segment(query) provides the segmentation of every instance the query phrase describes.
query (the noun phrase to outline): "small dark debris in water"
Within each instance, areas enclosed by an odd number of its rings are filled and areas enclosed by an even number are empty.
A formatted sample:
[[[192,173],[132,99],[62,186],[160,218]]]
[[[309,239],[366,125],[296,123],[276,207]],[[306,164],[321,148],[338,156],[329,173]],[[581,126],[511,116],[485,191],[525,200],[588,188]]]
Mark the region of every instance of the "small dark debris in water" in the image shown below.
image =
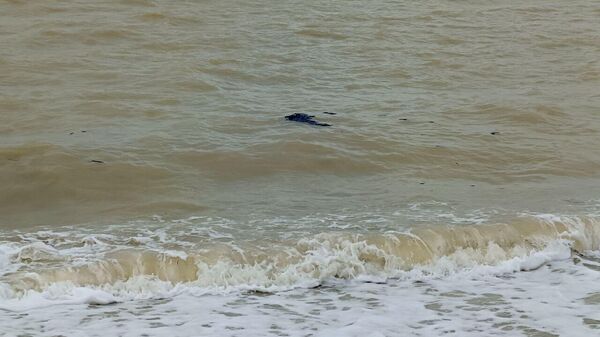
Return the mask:
[[[368,280],[364,281],[364,283],[373,284],[387,284],[387,282],[385,281],[373,281]]]
[[[72,135],[75,133],[73,132],[68,133],[71,135]]]
[[[425,282],[420,280],[417,280],[412,283],[416,284],[425,284]]]
[[[82,133],[86,133],[88,131],[86,130],[81,130]]]
[[[461,165],[457,162],[455,162],[456,165]]]
[[[318,126],[331,126],[330,124],[324,123],[319,122],[313,119],[316,116],[310,115],[308,115],[304,113],[295,113],[284,117],[286,118],[285,119],[292,121]]]
[[[320,283],[314,286],[308,288],[310,289],[319,289],[324,287],[323,284]]]
[[[498,135],[501,133],[497,131],[493,131],[495,132],[492,132],[489,134],[494,135]]]
[[[100,160],[90,160],[91,163],[94,163],[103,164],[104,162]]]
[[[418,183],[421,185],[422,185],[426,184],[423,182]]]
[[[98,308],[107,306],[112,305],[114,305],[118,303],[118,301],[114,300],[103,303],[91,303],[87,306],[90,308]]]
[[[474,184],[469,185],[472,187],[473,187],[477,186]]]
[[[428,123],[436,123],[433,121],[428,121]]]
[[[274,293],[272,292],[263,290],[255,289],[253,290],[249,290],[245,292],[243,292],[247,295],[265,296],[271,295]]]
[[[407,118],[399,118],[399,120],[403,121],[407,121],[409,119]]]
[[[323,112],[323,114],[332,115],[337,115],[337,113],[333,112]]]

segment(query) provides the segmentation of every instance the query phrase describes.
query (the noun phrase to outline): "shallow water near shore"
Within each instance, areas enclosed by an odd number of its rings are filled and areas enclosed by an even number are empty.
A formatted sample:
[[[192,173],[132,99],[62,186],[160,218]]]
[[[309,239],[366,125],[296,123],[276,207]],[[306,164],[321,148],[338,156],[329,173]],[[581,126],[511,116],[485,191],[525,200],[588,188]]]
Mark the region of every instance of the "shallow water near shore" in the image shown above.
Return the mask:
[[[592,1],[527,1],[520,3],[345,1],[318,2],[113,0],[97,1],[0,1],[0,208],[0,335],[58,335],[243,336],[439,336],[589,336],[599,333],[600,222],[600,39],[600,8]],[[328,127],[301,124],[283,117],[304,112]]]

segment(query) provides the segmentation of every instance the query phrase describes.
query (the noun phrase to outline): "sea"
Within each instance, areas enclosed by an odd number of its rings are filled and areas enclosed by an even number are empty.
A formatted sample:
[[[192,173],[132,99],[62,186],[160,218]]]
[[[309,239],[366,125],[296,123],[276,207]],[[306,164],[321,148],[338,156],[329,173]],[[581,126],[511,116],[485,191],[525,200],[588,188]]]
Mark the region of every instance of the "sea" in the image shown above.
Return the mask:
[[[600,2],[589,0],[422,0],[300,0],[0,0],[0,337],[73,337],[320,336],[324,337],[471,336],[581,337],[600,336]],[[294,112],[308,114],[317,125],[285,119]]]

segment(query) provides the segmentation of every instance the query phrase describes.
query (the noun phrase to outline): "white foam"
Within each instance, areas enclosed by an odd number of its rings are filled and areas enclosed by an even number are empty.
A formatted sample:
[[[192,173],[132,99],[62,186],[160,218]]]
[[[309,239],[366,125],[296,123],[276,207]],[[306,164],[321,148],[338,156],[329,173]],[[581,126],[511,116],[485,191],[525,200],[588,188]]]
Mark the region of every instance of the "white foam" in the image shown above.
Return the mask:
[[[29,291],[22,296],[17,297],[8,290],[2,292],[3,299],[0,303],[0,309],[15,311],[25,311],[37,308],[42,308],[50,306],[55,306],[81,304],[107,304],[117,302],[116,298],[111,294],[101,290],[88,287],[77,287],[67,283],[54,283],[42,292],[34,291]]]
[[[20,248],[18,253],[13,257],[20,261],[43,261],[60,260],[65,259],[58,250],[51,246],[42,242],[37,241],[24,246]]]
[[[263,336],[271,334],[286,334],[290,336],[384,336],[388,337],[409,335],[478,337],[483,336],[509,336],[546,333],[574,337],[588,337],[598,333],[590,322],[600,319],[600,313],[595,304],[586,304],[586,298],[598,293],[597,285],[600,280],[600,272],[566,260],[559,254],[559,261],[553,261],[529,272],[501,273],[499,269],[489,270],[490,273],[466,271],[442,277],[432,276],[422,278],[416,283],[413,279],[389,280],[384,284],[352,281],[315,289],[297,289],[268,295],[236,293],[209,294],[188,292],[174,287],[169,290],[168,297],[118,302],[114,305],[89,308],[74,303],[110,303],[111,298],[101,291],[77,293],[78,288],[72,288],[65,293],[80,298],[76,301],[64,294],[54,294],[59,302],[51,308],[27,307],[27,318],[16,315],[0,315],[0,332],[11,334],[27,331],[35,336],[63,334],[69,331],[77,331],[83,336],[102,336],[111,335],[138,336],[144,334],[150,336]],[[511,271],[524,266],[515,262],[515,266],[505,269]],[[562,248],[545,252],[559,252]]]
[[[395,336],[400,325],[404,334],[412,334],[416,331],[429,336],[447,335],[474,336],[488,328],[503,333],[501,329],[485,322],[498,322],[510,327],[512,333],[524,327],[554,333],[567,331],[541,315],[535,319],[520,317],[516,307],[527,308],[529,317],[536,315],[534,303],[545,302],[561,306],[560,310],[552,307],[543,309],[575,319],[581,299],[596,291],[592,286],[600,277],[598,271],[571,262],[572,247],[575,240],[584,248],[597,247],[598,235],[594,226],[587,226],[577,218],[540,216],[541,221],[567,223],[570,232],[539,244],[501,246],[494,242],[457,248],[447,255],[437,256],[430,262],[405,268],[402,258],[383,248],[387,243],[374,244],[353,235],[321,234],[303,239],[289,250],[299,249],[303,253],[282,265],[271,259],[256,263],[240,263],[247,258],[241,248],[234,246],[243,259],[237,260],[223,256],[215,262],[196,261],[199,277],[191,282],[175,283],[161,280],[151,275],[136,275],[128,279],[90,286],[77,285],[68,281],[51,283],[37,290],[16,291],[0,280],[0,309],[13,313],[26,312],[31,314],[33,326],[47,320],[60,319],[60,315],[74,315],[65,324],[75,330],[87,309],[74,312],[70,308],[88,304],[100,305],[114,303],[123,310],[132,310],[139,301],[148,301],[150,310],[163,324],[171,326],[181,336],[204,335],[232,335],[235,330],[224,322],[234,321],[249,336],[260,336],[282,324],[281,331],[293,336],[306,335],[307,326],[316,325],[323,336],[361,336],[374,335]],[[31,261],[60,263],[66,255],[83,259],[98,259],[110,244],[95,244],[59,249],[40,242],[21,245],[10,243],[0,245],[0,267],[7,271],[14,271],[16,266]],[[110,325],[110,318],[84,324],[85,332],[93,335],[92,329],[125,335],[138,328],[151,336],[162,336],[167,332],[148,327],[143,321],[129,322],[125,330]],[[194,258],[188,252],[175,249],[164,249],[153,239],[145,249],[158,255],[186,260]],[[220,312],[231,303],[248,300],[247,290],[273,294],[256,298],[238,308],[242,316],[231,315],[219,318]],[[295,308],[299,321],[295,323],[283,309],[261,320],[261,310],[253,309],[257,304],[268,307]],[[202,313],[221,321],[206,328],[197,325],[189,313]],[[22,327],[0,316],[0,326],[19,332]],[[587,327],[578,322],[572,336],[584,336]],[[172,244],[173,238],[160,231],[157,240]],[[586,307],[580,311],[590,319],[600,318]],[[514,307],[494,304],[496,294]],[[504,309],[512,315],[510,320],[495,315]],[[524,289],[535,294],[526,300],[518,289]],[[460,296],[439,295],[449,291],[461,291]],[[59,326],[43,332],[60,334]],[[468,329],[455,321],[462,320],[472,325]],[[34,279],[40,275],[32,272],[22,275]],[[538,287],[555,293],[542,293]],[[559,318],[563,324],[576,324]],[[178,319],[185,323],[179,329]],[[319,311],[319,315],[309,315],[313,311]],[[81,243],[81,236],[72,241]],[[161,300],[171,304],[166,308]],[[557,290],[563,298],[556,298]],[[475,315],[478,320],[471,319],[469,315]],[[441,321],[440,316],[451,317]],[[488,304],[476,304],[480,300]],[[590,260],[585,265],[596,263]]]
[[[10,257],[15,254],[19,251],[19,249],[16,244],[0,244],[0,275],[1,275],[9,271],[9,268],[11,265]]]

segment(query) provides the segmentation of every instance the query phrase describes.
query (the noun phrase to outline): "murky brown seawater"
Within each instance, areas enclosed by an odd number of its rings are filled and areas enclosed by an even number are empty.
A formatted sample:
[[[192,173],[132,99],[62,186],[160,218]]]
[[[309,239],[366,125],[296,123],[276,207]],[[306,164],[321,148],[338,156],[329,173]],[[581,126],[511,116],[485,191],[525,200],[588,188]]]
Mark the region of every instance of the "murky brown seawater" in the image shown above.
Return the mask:
[[[190,283],[198,289],[235,287],[310,286],[330,279],[393,278],[430,262],[438,268],[425,274],[444,276],[477,266],[494,266],[494,275],[525,269],[517,259],[558,259],[552,241],[567,240],[573,254],[583,254],[587,266],[569,265],[518,276],[518,284],[543,280],[561,275],[591,283],[598,279],[595,252],[599,248],[600,181],[600,5],[594,1],[530,1],[503,3],[495,1],[165,1],[161,0],[53,1],[0,0],[0,309],[11,310],[36,302],[23,294],[29,290],[61,295],[64,284],[104,290],[119,300],[139,300],[140,292],[165,295],[163,285],[137,285],[136,277],[154,277],[153,282]],[[495,303],[481,306],[511,313],[494,317],[487,329],[506,334],[566,333],[538,315],[512,320],[518,313]],[[422,318],[410,333],[477,335],[477,324],[440,331],[423,327],[447,324]],[[332,127],[316,127],[287,121],[282,117],[295,112],[309,113]],[[567,323],[575,337],[600,327],[600,317],[586,316],[583,322]],[[510,295],[488,276],[471,280],[495,296]],[[599,290],[590,288],[587,294],[567,293],[572,302],[552,305],[578,308],[580,298],[595,298]],[[395,296],[394,286],[409,292],[411,285],[383,285],[375,297]],[[441,296],[426,307],[443,315],[448,304]],[[206,332],[214,334],[236,331],[225,325]],[[447,279],[451,291],[470,291]],[[270,332],[303,335],[289,327]],[[546,309],[556,315],[576,315],[569,311]],[[264,335],[265,329],[248,329],[250,335]],[[360,296],[341,286],[342,296]],[[432,290],[445,288],[439,278]],[[39,326],[26,333],[44,333]],[[489,295],[483,292],[464,303]],[[361,329],[342,335],[365,334]],[[322,331],[334,327],[319,323]]]
[[[293,194],[303,201],[336,190],[346,197],[334,200],[339,206],[369,203],[389,207],[411,195],[437,198],[444,184],[459,199],[471,200],[467,195],[503,194],[502,198],[520,199],[520,191],[538,188],[544,192],[535,196],[552,211],[558,201],[551,196],[577,180],[594,186],[600,170],[600,117],[599,10],[591,0],[566,5],[537,1],[515,4],[456,2],[332,2],[328,3],[112,1],[100,2],[54,1],[3,1],[0,25],[0,132],[1,226],[74,223],[121,216],[179,213],[269,207],[269,203],[257,205],[255,189],[262,188],[261,198],[280,201],[273,212],[282,214],[294,204],[280,205]],[[334,125],[328,129],[311,128],[283,121],[284,114],[307,111]],[[306,205],[316,211],[332,209],[334,203],[317,202]],[[573,196],[590,194],[577,188]],[[476,184],[474,189],[462,189],[457,186]],[[369,179],[368,187],[353,182]],[[335,116],[319,114],[323,111],[337,112]],[[378,196],[360,197],[374,190]]]

